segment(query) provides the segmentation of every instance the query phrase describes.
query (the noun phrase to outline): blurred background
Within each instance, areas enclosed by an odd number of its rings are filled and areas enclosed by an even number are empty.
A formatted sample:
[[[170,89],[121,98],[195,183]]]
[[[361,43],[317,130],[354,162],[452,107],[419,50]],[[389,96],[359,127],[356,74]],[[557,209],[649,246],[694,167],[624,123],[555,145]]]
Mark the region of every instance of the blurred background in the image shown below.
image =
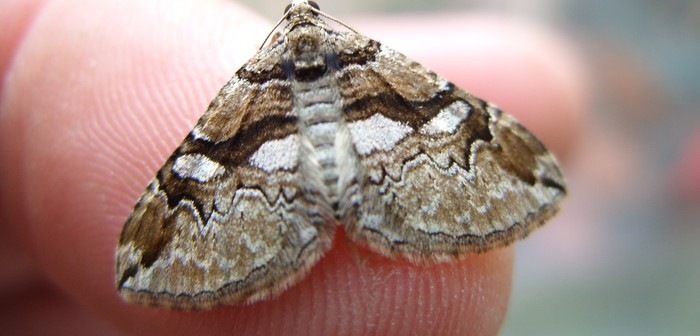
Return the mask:
[[[700,1],[686,0],[657,1],[653,0],[480,0],[355,0],[340,2],[322,1],[323,10],[353,26],[353,18],[371,19],[387,15],[393,16],[480,11],[532,22],[558,34],[578,49],[590,81],[590,99],[583,140],[576,148],[565,168],[571,193],[560,215],[526,241],[517,245],[516,273],[509,314],[502,331],[502,335],[700,335]],[[282,14],[279,0],[244,0],[248,5],[274,21]]]

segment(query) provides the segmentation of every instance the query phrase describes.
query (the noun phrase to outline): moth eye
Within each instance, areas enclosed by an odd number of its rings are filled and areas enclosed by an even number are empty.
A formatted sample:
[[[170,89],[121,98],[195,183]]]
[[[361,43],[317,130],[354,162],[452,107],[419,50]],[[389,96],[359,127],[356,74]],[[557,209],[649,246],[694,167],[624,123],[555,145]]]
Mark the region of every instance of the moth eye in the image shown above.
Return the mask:
[[[308,1],[309,5],[315,9],[318,10],[320,10],[320,8],[318,4],[314,1]]]
[[[288,4],[285,8],[284,10],[284,14],[287,14],[291,8],[292,6],[292,4]]]

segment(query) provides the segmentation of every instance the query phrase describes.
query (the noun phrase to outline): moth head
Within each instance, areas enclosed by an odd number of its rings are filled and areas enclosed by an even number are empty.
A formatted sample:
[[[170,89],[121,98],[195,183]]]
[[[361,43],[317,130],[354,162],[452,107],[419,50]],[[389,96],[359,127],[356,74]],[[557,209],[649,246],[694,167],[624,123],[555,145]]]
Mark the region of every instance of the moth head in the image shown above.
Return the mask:
[[[304,6],[313,8],[315,12],[316,11],[320,11],[320,7],[319,6],[315,1],[299,0],[294,0],[293,2],[289,4],[285,7],[284,13],[285,17],[293,8],[300,6],[304,7]]]
[[[357,34],[357,32],[346,24],[336,18],[325,13],[320,10],[320,6],[314,1],[310,0],[293,0],[290,4],[286,6],[283,17],[280,21],[276,26],[277,27],[283,21],[299,14],[306,14],[311,16],[315,18],[317,16],[323,17],[337,23],[351,31]]]

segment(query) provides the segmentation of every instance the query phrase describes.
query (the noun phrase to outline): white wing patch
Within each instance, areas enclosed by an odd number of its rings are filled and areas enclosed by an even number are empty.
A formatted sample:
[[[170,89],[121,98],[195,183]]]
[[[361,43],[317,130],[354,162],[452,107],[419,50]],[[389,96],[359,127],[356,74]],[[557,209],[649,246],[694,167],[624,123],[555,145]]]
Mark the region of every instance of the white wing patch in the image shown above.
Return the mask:
[[[442,133],[446,133],[453,134],[461,123],[468,117],[471,107],[462,101],[456,101],[443,109],[432,119],[420,129],[421,133],[432,136],[438,135]]]
[[[403,139],[412,132],[412,128],[405,124],[387,118],[380,114],[374,114],[373,116],[364,120],[353,122],[348,125],[357,152],[361,155],[366,155],[371,153],[376,150],[387,151],[391,150],[395,144]]]
[[[268,141],[261,145],[258,149],[250,158],[250,164],[268,172],[279,170],[289,170],[293,169],[297,166],[298,160],[299,144],[298,135],[293,134],[281,139]]]
[[[181,178],[186,178],[193,179],[199,182],[204,183],[209,181],[214,178],[222,175],[226,171],[225,167],[201,154],[186,154],[177,158],[174,163],[172,168],[173,172]]]

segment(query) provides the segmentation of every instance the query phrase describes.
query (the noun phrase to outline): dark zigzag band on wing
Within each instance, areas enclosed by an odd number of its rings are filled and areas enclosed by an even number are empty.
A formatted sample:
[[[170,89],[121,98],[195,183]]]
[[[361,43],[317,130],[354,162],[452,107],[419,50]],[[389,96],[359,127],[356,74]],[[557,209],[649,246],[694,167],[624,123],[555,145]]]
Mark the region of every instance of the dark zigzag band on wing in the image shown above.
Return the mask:
[[[138,270],[138,265],[132,265],[124,272],[118,283],[118,289],[123,291],[125,296],[129,297],[131,301],[149,305],[157,305],[157,301],[164,301],[168,302],[178,309],[186,310],[195,309],[200,309],[222,304],[227,304],[242,300],[269,286],[272,280],[279,281],[279,279],[273,278],[269,278],[269,267],[265,266],[261,266],[255,269],[247,276],[243,279],[229,283],[214,291],[211,290],[203,291],[193,294],[174,293],[166,291],[156,292],[144,289],[140,290],[136,290],[122,287],[128,278],[134,276]],[[312,244],[317,243],[316,238],[303,245],[294,260],[304,260],[304,255]],[[297,269],[301,269],[302,265],[290,265],[290,268]],[[151,265],[140,264],[143,268]]]
[[[514,223],[511,227],[503,230],[497,230],[486,235],[468,234],[464,234],[456,236],[449,235],[441,232],[434,232],[416,231],[412,241],[421,240],[416,237],[423,235],[430,236],[436,243],[431,247],[435,249],[435,253],[441,255],[437,258],[443,257],[458,258],[465,253],[481,253],[489,251],[495,248],[504,247],[509,245],[514,242],[525,238],[536,229],[544,224],[548,220],[555,215],[558,210],[556,206],[550,204],[546,204],[536,211],[528,214],[526,218],[521,222]],[[420,251],[416,250],[408,241],[412,239],[396,240],[392,240],[381,231],[371,228],[363,228],[369,235],[373,235],[386,242],[386,246],[390,246],[390,251],[386,254],[391,255],[409,253],[419,255]],[[442,251],[436,249],[441,246],[451,245],[456,244],[464,249],[449,249]],[[562,193],[562,199],[565,194]]]

